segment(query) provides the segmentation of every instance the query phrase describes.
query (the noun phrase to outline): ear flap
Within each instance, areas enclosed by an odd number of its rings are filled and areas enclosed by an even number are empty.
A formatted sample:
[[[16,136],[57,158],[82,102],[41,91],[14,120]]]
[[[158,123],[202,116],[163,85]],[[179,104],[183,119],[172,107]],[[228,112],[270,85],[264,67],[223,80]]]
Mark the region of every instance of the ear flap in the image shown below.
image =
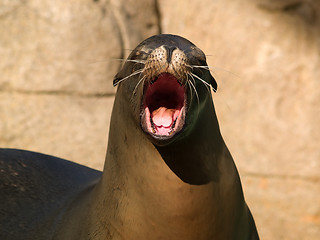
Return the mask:
[[[113,85],[115,88],[121,79],[118,75],[120,74],[116,74],[113,80]]]
[[[218,87],[216,80],[211,76],[212,80],[211,78],[211,85],[214,92],[216,92]]]
[[[127,75],[125,69],[128,69],[128,67],[126,67],[126,64],[129,64],[127,63],[125,63],[122,67],[120,71],[116,74],[113,80],[113,86],[115,87],[121,82],[131,77],[133,75],[128,74],[130,75]],[[124,76],[126,77],[123,77]]]
[[[216,92],[218,87],[216,80],[214,78],[208,70],[209,77],[208,75],[209,79],[209,81],[208,81],[212,88],[214,92]]]
[[[116,86],[123,81],[124,81],[140,73],[143,67],[139,65],[140,63],[135,60],[133,60],[129,59],[131,55],[130,55],[120,70],[115,76],[113,80],[113,84],[114,88]]]

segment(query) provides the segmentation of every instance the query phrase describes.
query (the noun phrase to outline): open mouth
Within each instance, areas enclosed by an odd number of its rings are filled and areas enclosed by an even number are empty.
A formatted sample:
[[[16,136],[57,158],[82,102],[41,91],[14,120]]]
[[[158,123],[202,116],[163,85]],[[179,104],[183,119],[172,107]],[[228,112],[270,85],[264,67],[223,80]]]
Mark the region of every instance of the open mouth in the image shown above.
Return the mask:
[[[158,139],[167,139],[172,137],[182,129],[185,123],[186,101],[186,93],[184,85],[182,85],[176,77],[169,73],[162,73],[149,83],[146,84],[144,94],[141,122],[143,130]]]

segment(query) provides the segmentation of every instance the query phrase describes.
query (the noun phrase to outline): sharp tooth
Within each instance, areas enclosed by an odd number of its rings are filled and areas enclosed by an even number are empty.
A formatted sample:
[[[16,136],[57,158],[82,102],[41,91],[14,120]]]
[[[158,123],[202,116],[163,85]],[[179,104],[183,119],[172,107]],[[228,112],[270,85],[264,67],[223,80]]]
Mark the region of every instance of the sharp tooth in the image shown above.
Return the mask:
[[[170,135],[172,135],[175,131],[172,127],[168,133]]]
[[[173,129],[174,128],[178,117],[174,120],[174,121],[171,127]]]
[[[150,117],[150,121],[152,129],[152,131],[155,135],[156,131],[155,124],[154,123],[151,116]]]

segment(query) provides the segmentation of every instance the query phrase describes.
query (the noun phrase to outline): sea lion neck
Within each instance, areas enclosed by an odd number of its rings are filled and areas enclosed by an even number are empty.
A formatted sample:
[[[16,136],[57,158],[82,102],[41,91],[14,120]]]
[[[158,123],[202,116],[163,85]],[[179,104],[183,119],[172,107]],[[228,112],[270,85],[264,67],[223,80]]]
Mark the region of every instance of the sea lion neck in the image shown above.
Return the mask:
[[[206,184],[212,181],[216,182],[219,181],[219,170],[218,161],[224,156],[222,156],[225,146],[221,136],[218,123],[214,112],[214,108],[210,97],[202,107],[211,113],[202,114],[206,111],[200,111],[195,118],[196,122],[188,130],[188,132],[184,133],[177,137],[177,140],[165,146],[158,146],[156,147],[162,158],[171,170],[183,181],[189,184],[198,185]],[[202,153],[211,153],[209,154],[200,154]]]
[[[152,52],[148,55],[142,53],[135,58],[129,58],[114,80],[115,85],[119,84],[112,111],[107,154],[103,173],[60,159],[50,156],[25,151],[9,150],[0,150],[0,163],[6,171],[2,171],[4,182],[1,192],[0,225],[4,226],[0,234],[0,239],[52,239],[103,240],[136,239],[147,240],[151,239],[216,240],[259,240],[252,216],[244,200],[240,179],[231,156],[222,139],[211,95],[210,87],[216,90],[217,85],[207,66],[203,52],[186,39],[172,35],[160,35],[149,38],[136,48],[141,50],[141,46]],[[131,55],[138,53],[134,50]]]
[[[106,159],[106,165],[108,162],[108,157],[112,157],[116,155],[118,160],[120,155],[123,155],[124,161],[134,161],[144,159],[144,165],[153,161],[163,161],[174,176],[175,175],[184,182],[195,185],[205,184],[211,181],[219,181],[219,171],[217,162],[226,147],[221,136],[211,96],[206,99],[202,105],[200,111],[196,113],[195,123],[189,123],[194,126],[189,127],[187,131],[182,133],[172,142],[163,146],[153,144],[147,134],[142,131],[141,127],[132,115],[131,106],[125,102],[122,96],[125,92],[123,88],[119,86],[112,116],[109,138],[113,141],[109,141],[108,152]],[[210,152],[213,154],[207,155],[202,155],[198,152]],[[135,156],[127,156],[131,152],[135,152]],[[149,154],[155,159],[147,159]],[[117,126],[126,126],[121,129]],[[128,158],[134,158],[134,160],[128,160]],[[206,108],[206,112],[201,110]],[[117,146],[123,146],[121,149]],[[131,163],[125,163],[126,166]]]
[[[218,151],[216,156],[199,157],[199,151],[206,151],[214,142],[210,141],[206,137],[205,131],[219,131],[218,126],[210,127],[203,131],[200,125],[204,128],[208,127],[201,121],[190,134],[172,144],[162,147],[157,147],[151,143],[145,134],[132,118],[128,118],[126,109],[129,104],[124,104],[121,95],[122,88],[119,87],[113,110],[110,129],[110,137],[113,142],[109,142],[102,182],[99,186],[99,193],[98,209],[106,205],[110,209],[115,209],[113,214],[101,216],[114,224],[124,239],[134,239],[133,235],[140,239],[145,239],[141,236],[150,236],[146,239],[153,239],[153,234],[169,239],[176,239],[178,233],[184,232],[184,239],[205,239],[207,237],[197,238],[197,235],[213,236],[212,219],[211,214],[218,214],[216,206],[221,205],[223,201],[217,197],[219,189],[219,175],[217,169],[217,162],[208,160],[213,158],[217,161],[222,150]],[[165,231],[160,231],[156,229],[173,221],[175,222]],[[222,143],[220,139],[216,139],[216,148],[222,148]],[[190,226],[199,224],[199,232]],[[147,228],[142,226],[150,220],[151,225]],[[200,225],[204,220],[212,223],[207,225]],[[216,223],[214,228],[220,228],[220,224]],[[198,133],[200,138],[205,137],[203,141],[196,137]],[[205,206],[215,206],[214,210]],[[121,226],[126,226],[126,230],[122,230]],[[117,126],[126,126],[121,129]],[[192,228],[192,232],[187,231]]]
[[[177,36],[159,35],[146,40],[134,50],[114,80],[115,85],[119,84],[114,104],[110,126],[108,148],[102,180],[95,189],[95,199],[91,209],[99,215],[98,219],[109,224],[108,235],[103,235],[101,239],[216,239],[248,239],[249,232],[248,225],[242,225],[243,219],[249,218],[238,174],[231,156],[222,139],[209,87],[216,91],[217,85],[206,64],[203,52],[188,41]],[[180,75],[170,71],[170,63],[173,68],[191,76],[186,82],[190,88],[185,87],[187,95],[182,96],[179,91],[170,91],[182,84]],[[168,70],[157,72],[153,69],[148,76],[149,65],[158,69],[169,66]],[[91,232],[98,232],[104,226],[92,224]],[[141,70],[134,69],[137,63],[144,66]],[[140,55],[139,50],[144,50],[146,54]],[[170,115],[171,125],[166,124]],[[182,45],[190,51],[180,49]],[[103,211],[107,206],[111,211]],[[172,106],[171,102],[179,102]],[[159,64],[153,65],[154,60]],[[175,132],[171,136],[171,129]],[[133,58],[136,54],[138,59]],[[188,102],[182,100],[187,98]]]

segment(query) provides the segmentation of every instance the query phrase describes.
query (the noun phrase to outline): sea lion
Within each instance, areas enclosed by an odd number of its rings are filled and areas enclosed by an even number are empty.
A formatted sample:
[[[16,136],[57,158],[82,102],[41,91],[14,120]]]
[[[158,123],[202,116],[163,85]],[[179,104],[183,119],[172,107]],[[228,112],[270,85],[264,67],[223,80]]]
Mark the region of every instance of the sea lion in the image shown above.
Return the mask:
[[[210,73],[204,53],[190,41],[179,36],[163,34],[151,37],[142,42],[133,50],[114,80],[114,85],[118,85],[111,120],[108,146],[103,175],[96,171],[52,157],[29,152],[14,150],[0,150],[1,173],[0,198],[1,202],[0,213],[1,239],[136,239],[207,239],[242,239],[255,240],[259,239],[253,218],[245,202],[239,176],[232,158],[222,138],[214,108],[210,87],[215,91],[217,87],[217,83]]]

